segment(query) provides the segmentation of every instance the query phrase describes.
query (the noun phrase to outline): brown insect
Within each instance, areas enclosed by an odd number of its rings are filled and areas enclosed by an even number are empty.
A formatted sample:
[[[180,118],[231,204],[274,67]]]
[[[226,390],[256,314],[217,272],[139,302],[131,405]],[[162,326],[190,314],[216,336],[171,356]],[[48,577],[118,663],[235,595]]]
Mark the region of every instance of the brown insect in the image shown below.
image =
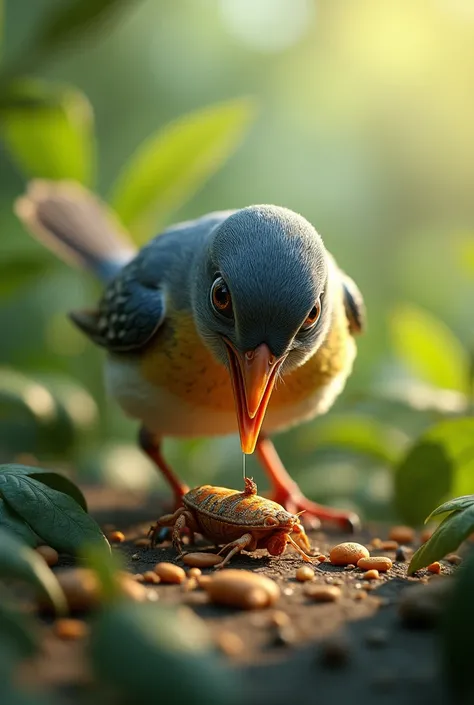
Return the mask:
[[[311,549],[310,543],[297,514],[291,514],[277,503],[257,495],[257,487],[253,479],[245,478],[245,488],[243,492],[209,485],[200,486],[187,492],[183,497],[183,506],[173,513],[161,517],[150,530],[151,546],[155,545],[158,531],[162,527],[172,527],[172,543],[180,556],[184,552],[180,534],[187,528],[193,542],[195,533],[199,533],[217,545],[225,543],[219,554],[229,551],[226,556],[215,568],[221,568],[230,561],[233,556],[243,550],[253,551],[259,548],[266,548],[270,555],[279,556],[285,551],[287,544],[292,545],[308,563],[312,560],[307,554]]]

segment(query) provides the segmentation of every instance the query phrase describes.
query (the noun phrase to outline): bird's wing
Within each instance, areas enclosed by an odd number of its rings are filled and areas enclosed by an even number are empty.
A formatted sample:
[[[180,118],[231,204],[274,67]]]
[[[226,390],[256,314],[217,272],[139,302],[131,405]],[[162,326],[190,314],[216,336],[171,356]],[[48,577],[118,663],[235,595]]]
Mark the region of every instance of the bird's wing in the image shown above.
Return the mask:
[[[340,270],[341,278],[343,289],[343,297],[344,305],[349,327],[349,330],[352,335],[357,335],[365,332],[366,326],[366,310],[362,294],[353,279],[344,272]]]

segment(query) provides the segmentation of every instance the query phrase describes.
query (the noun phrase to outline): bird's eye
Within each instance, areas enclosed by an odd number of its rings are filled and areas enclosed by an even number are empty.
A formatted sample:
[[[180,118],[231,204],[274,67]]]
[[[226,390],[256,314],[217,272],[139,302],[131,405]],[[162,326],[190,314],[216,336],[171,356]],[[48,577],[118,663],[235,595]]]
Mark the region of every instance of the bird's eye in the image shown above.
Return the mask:
[[[218,277],[214,282],[211,289],[211,301],[214,309],[220,314],[228,318],[232,318],[233,314],[232,299],[227,285],[222,277]]]
[[[320,317],[321,313],[321,303],[319,299],[309,313],[306,319],[301,328],[303,330],[308,330],[314,326],[318,321]]]

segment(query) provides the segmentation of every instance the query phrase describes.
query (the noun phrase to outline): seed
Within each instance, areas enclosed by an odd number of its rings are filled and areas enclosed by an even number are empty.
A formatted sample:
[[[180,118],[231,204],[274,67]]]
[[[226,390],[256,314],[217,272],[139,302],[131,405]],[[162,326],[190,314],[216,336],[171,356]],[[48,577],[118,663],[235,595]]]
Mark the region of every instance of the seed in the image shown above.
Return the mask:
[[[332,547],[330,554],[330,560],[333,565],[341,565],[356,564],[360,558],[368,558],[370,554],[366,547],[358,543],[352,542],[345,542]]]
[[[371,540],[371,544],[372,548],[376,549],[380,549],[382,545],[382,541],[380,538],[376,537]]]
[[[143,538],[139,538],[134,541],[134,545],[138,547],[143,547],[145,548],[150,546],[150,540],[145,537],[141,537]]]
[[[143,579],[143,582],[149,584],[159,584],[161,581],[160,577],[153,571],[147,571],[142,574]]]
[[[269,578],[246,570],[225,569],[215,574],[208,582],[202,585],[213,602],[245,609],[257,609],[266,607],[274,603],[280,597],[280,590],[277,584]]]
[[[222,562],[223,557],[213,553],[199,552],[194,553],[189,553],[183,556],[183,562],[187,565],[197,568],[205,568],[212,567]]]
[[[273,643],[276,646],[292,646],[296,642],[297,638],[296,632],[293,627],[289,624],[277,628]]]
[[[462,557],[456,554],[451,553],[446,556],[446,560],[451,564],[456,565],[458,565],[462,563]]]
[[[425,543],[430,539],[434,532],[434,528],[425,528],[420,534],[420,539],[422,543]]]
[[[360,569],[367,570],[367,571],[373,569],[377,570],[380,572],[385,572],[391,569],[393,564],[390,558],[381,556],[376,557],[362,558],[358,561],[357,565]]]
[[[353,596],[354,598],[354,600],[361,600],[366,599],[367,595],[366,591],[364,590],[357,590]]]
[[[196,578],[191,577],[182,584],[182,587],[185,592],[190,592],[198,588],[198,583]]]
[[[216,640],[219,648],[224,654],[230,657],[239,655],[244,649],[244,644],[240,636],[231,631],[223,630],[217,634]]]
[[[399,544],[397,541],[393,540],[385,540],[387,541],[382,541],[380,546],[380,550],[389,551],[396,551],[398,548]]]
[[[171,563],[165,562],[160,562],[155,566],[154,571],[158,575],[162,582],[167,583],[182,583],[186,578],[186,573],[182,568]]]
[[[58,638],[65,640],[74,640],[83,638],[88,635],[89,630],[88,625],[83,621],[77,619],[65,618],[55,620],[54,627],[54,632]]]
[[[348,571],[350,570],[354,570],[356,566],[355,565],[351,563],[344,567],[344,570]]]
[[[207,575],[200,575],[202,576],[197,576],[196,578],[198,585],[201,589],[205,589],[206,585],[208,585],[211,580],[212,580],[211,576]]]
[[[301,582],[305,582],[313,579],[315,576],[314,570],[313,570],[308,566],[302,566],[297,569],[295,576],[297,578],[295,579]]]
[[[188,577],[191,578],[197,578],[202,575],[202,571],[199,568],[195,567],[191,567],[187,572]]]
[[[142,583],[144,582],[144,578],[143,574],[139,573],[135,574],[133,574],[132,579],[136,581],[137,582]]]
[[[379,571],[376,569],[371,569],[367,571],[362,576],[364,580],[374,580],[379,579],[380,575],[379,576]]]
[[[56,550],[50,546],[45,545],[41,545],[36,548],[36,552],[44,559],[48,566],[53,566],[57,564],[59,560],[59,556]]]
[[[436,574],[440,574],[441,572],[441,564],[437,561],[435,561],[428,566],[427,569],[430,573]]]
[[[402,525],[400,526],[393,526],[389,533],[389,539],[396,541],[400,544],[410,544],[414,542],[415,536],[415,531],[411,527]]]
[[[125,535],[120,531],[113,531],[108,534],[108,540],[112,543],[121,543],[125,541]]]
[[[63,590],[70,610],[86,610],[98,605],[101,597],[101,590],[99,581],[96,574],[92,570],[85,568],[67,568],[59,570],[55,573],[60,585]]]
[[[328,559],[327,558],[325,555],[321,554],[317,556],[316,555],[316,560],[320,562],[324,562]]]
[[[328,585],[314,585],[308,586],[305,591],[305,595],[311,599],[317,602],[331,602],[335,601],[339,599],[342,593],[340,588],[336,586]]]
[[[270,618],[270,625],[277,627],[283,627],[290,623],[290,619],[287,613],[286,613],[281,610],[275,610]]]

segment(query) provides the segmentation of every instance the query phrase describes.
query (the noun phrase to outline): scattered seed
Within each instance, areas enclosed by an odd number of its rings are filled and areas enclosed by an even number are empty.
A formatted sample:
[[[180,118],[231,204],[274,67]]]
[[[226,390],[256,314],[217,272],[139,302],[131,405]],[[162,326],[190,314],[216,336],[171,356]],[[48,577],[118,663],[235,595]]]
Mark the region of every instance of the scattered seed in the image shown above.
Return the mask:
[[[132,579],[136,581],[137,582],[142,583],[144,582],[144,578],[143,574],[139,573],[135,574],[133,574]]]
[[[59,554],[55,549],[50,546],[46,545],[41,545],[36,548],[36,552],[44,559],[48,566],[52,567],[58,563],[59,559]]]
[[[408,526],[401,525],[399,526],[393,526],[390,530],[389,535],[389,539],[396,541],[400,544],[410,544],[414,542],[415,538],[415,533],[414,529]]]
[[[166,562],[160,562],[155,566],[154,571],[164,583],[182,583],[186,578],[186,574],[184,570],[180,567],[174,564]]]
[[[356,568],[355,564],[348,564],[348,565],[344,567],[344,570],[348,571],[353,570]]]
[[[392,540],[385,540],[387,541],[382,541],[380,546],[380,550],[389,551],[395,551],[398,549],[399,543],[398,541]]]
[[[187,572],[188,577],[191,578],[197,578],[202,575],[202,571],[197,567],[191,567]]]
[[[356,564],[360,558],[368,558],[370,554],[366,547],[358,543],[352,542],[344,542],[333,547],[330,552],[330,560],[333,565],[341,565]]]
[[[380,538],[376,537],[377,538],[373,538],[370,543],[371,547],[375,549],[380,549],[382,545],[382,541]]]
[[[143,579],[143,583],[144,582],[148,584],[159,584],[161,581],[160,577],[153,571],[147,571],[142,574]]]
[[[362,576],[364,580],[375,580],[380,578],[379,570],[375,569],[371,569],[367,571]]]
[[[292,646],[297,641],[297,637],[295,629],[289,624],[284,626],[278,627],[273,642],[274,646]]]
[[[308,566],[300,566],[296,571],[295,578],[300,582],[305,582],[314,579],[315,575],[314,570]]]
[[[446,560],[451,564],[456,565],[460,565],[462,562],[462,557],[456,554],[452,553],[446,556]]]
[[[365,590],[358,590],[353,594],[354,600],[362,600],[367,598],[367,594]]]
[[[320,562],[324,562],[328,559],[327,558],[325,555],[321,554],[317,556],[316,555],[316,560]]]
[[[244,609],[262,609],[272,604],[280,597],[280,590],[277,584],[268,577],[247,570],[225,569],[215,575],[203,586],[212,601],[218,604],[228,605]]]
[[[392,568],[392,562],[390,558],[381,556],[376,557],[362,558],[357,563],[358,568],[369,571],[374,569],[380,572],[386,572]]]
[[[57,637],[63,640],[75,640],[83,638],[88,635],[89,629],[87,624],[82,620],[67,618],[63,618],[55,621],[53,628]]]
[[[147,537],[143,537],[135,540],[134,543],[135,546],[140,547],[146,548],[150,546],[150,541]]]
[[[342,592],[338,586],[330,585],[309,585],[305,591],[305,595],[309,598],[317,602],[332,602],[338,600],[341,596]]]
[[[281,627],[285,626],[290,623],[290,618],[287,613],[286,613],[281,610],[275,610],[270,617],[270,626]]]
[[[113,531],[108,534],[107,538],[108,538],[109,542],[114,543],[121,543],[125,541],[125,535],[120,531]]]
[[[435,561],[428,566],[427,569],[430,573],[436,574],[440,574],[441,572],[441,564],[437,561]]]
[[[239,655],[244,649],[244,643],[240,636],[233,632],[227,630],[223,630],[217,634],[216,641],[219,648],[224,654],[230,657]]]
[[[182,560],[186,565],[197,568],[206,568],[215,566],[223,561],[223,557],[213,553],[199,552],[195,552],[193,553],[188,553],[184,555]]]

